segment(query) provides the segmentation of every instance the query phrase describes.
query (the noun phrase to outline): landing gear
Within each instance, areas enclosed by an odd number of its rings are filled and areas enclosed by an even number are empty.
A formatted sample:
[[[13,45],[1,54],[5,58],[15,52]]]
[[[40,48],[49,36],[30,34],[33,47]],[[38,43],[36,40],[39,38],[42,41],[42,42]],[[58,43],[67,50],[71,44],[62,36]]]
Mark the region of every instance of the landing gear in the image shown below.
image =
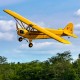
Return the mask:
[[[21,37],[19,37],[18,40],[20,42],[24,39]]]
[[[18,40],[20,43],[23,39],[26,40],[28,43],[28,40],[24,39],[26,38],[20,37],[19,36]],[[32,40],[29,40],[29,41],[29,45],[28,45],[30,48],[33,47]]]
[[[31,48],[33,46],[32,41],[32,39],[29,39],[29,47]]]
[[[30,49],[33,45],[32,43],[29,43],[29,44]]]
[[[68,38],[70,38],[69,36]]]

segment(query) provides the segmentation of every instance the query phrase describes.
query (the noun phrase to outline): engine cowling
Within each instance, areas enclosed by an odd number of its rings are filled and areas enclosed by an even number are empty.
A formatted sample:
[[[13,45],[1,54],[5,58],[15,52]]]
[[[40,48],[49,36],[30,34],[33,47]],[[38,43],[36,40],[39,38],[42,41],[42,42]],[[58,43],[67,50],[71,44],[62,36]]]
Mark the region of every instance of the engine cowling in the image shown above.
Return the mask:
[[[18,35],[24,37],[26,37],[24,36],[28,34],[28,31],[25,29],[19,28],[17,32]]]
[[[20,30],[20,34],[24,34],[24,31],[22,30]]]

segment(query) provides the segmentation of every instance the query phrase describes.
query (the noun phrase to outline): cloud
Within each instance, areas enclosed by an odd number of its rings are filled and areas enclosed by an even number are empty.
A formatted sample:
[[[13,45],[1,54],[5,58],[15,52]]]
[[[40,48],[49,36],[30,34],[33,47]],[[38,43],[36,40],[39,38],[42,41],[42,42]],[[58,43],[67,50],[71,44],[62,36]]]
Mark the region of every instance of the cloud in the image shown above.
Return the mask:
[[[78,23],[74,25],[74,33],[78,34],[76,35],[80,34],[80,23]]]
[[[74,25],[75,27],[75,29],[79,29],[80,27],[80,23],[78,23]]]
[[[15,30],[15,22],[11,20],[8,21],[4,20],[0,20],[0,31],[8,31]]]
[[[37,43],[33,43],[34,45],[31,49],[30,47],[29,49],[28,44],[21,44],[19,48],[17,49],[20,50],[24,53],[22,53],[23,56],[27,56],[25,54],[26,52],[30,54],[28,55],[35,55],[33,56],[38,55],[44,55],[42,56],[46,55],[45,56],[49,55],[53,55],[51,56],[56,55],[56,53],[60,52],[61,53],[65,51],[71,51],[72,54],[71,54],[74,60],[75,59],[76,59],[80,51],[79,49],[80,47],[79,45],[75,44],[66,45],[61,43],[55,42],[41,42]],[[75,54],[76,52],[76,56]]]
[[[23,51],[27,50],[28,51],[50,51],[51,53],[57,51],[62,51],[60,50],[64,51],[62,50],[66,51],[64,50],[70,50],[74,51],[79,49],[79,45],[75,43],[74,42],[73,40],[73,42],[74,44],[71,44],[67,45],[69,44],[64,44],[57,42],[53,41],[55,42],[41,42],[37,43],[35,42],[33,43],[33,47],[31,48],[28,47],[28,44],[24,44],[26,43],[20,45],[19,49],[23,50]]]
[[[75,15],[80,16],[80,9],[78,9],[75,13]]]
[[[52,48],[54,49],[58,48],[56,49],[61,49],[63,47],[68,47],[72,45],[63,44],[58,42],[53,41],[55,42],[40,42],[36,43],[36,42],[33,43],[33,47],[30,49],[34,51],[36,50],[39,51],[46,51],[50,50],[51,52]],[[24,44],[26,43],[20,45],[20,49],[25,49],[30,50],[28,46],[28,44]],[[61,46],[62,46],[62,47],[61,48]]]
[[[12,33],[6,32],[2,33],[4,32],[0,32],[0,40],[5,40],[10,41],[14,39],[14,35]]]
[[[55,44],[52,42],[47,42],[39,43],[41,42],[37,43],[34,43],[34,47],[37,48],[42,48],[47,46]]]
[[[35,23],[42,27],[46,27],[46,24],[43,22],[37,22]]]
[[[11,20],[0,20],[0,40],[5,40],[10,41],[14,39],[15,38],[14,34],[13,30],[14,31],[16,27],[15,26],[15,22]]]
[[[33,46],[35,48],[40,49],[47,46],[55,44],[52,42],[44,42],[40,43],[42,42],[36,43],[34,41]],[[20,48],[25,49],[28,47],[28,44],[22,44],[20,47]]]
[[[18,49],[14,49],[13,52],[16,53],[21,53],[22,51]]]

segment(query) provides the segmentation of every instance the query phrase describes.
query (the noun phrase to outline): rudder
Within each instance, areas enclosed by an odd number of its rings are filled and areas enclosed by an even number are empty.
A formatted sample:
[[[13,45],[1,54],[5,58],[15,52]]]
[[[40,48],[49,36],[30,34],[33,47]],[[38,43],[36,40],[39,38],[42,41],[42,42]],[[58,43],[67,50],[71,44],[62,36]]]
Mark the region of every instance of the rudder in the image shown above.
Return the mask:
[[[76,38],[78,37],[74,34],[73,33],[73,27],[74,29],[73,23],[69,23],[64,29],[64,34],[69,35],[67,36],[72,36],[72,37]]]
[[[73,23],[71,23],[67,24],[67,25],[64,29],[64,31],[66,31],[72,34],[73,34],[73,27],[74,29]]]

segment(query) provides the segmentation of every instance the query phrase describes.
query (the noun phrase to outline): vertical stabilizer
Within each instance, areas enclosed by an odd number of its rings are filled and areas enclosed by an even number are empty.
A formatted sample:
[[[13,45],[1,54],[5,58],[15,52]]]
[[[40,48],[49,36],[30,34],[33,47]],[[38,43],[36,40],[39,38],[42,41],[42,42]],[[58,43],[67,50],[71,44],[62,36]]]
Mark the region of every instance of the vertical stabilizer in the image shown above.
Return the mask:
[[[64,31],[66,31],[72,34],[73,34],[73,27],[74,29],[73,23],[71,23],[67,24],[67,25],[64,29]]]
[[[69,23],[63,30],[64,30],[64,34],[68,35],[66,36],[71,36],[75,38],[77,38],[77,37],[74,33],[73,35],[73,30],[74,28],[73,23]]]

